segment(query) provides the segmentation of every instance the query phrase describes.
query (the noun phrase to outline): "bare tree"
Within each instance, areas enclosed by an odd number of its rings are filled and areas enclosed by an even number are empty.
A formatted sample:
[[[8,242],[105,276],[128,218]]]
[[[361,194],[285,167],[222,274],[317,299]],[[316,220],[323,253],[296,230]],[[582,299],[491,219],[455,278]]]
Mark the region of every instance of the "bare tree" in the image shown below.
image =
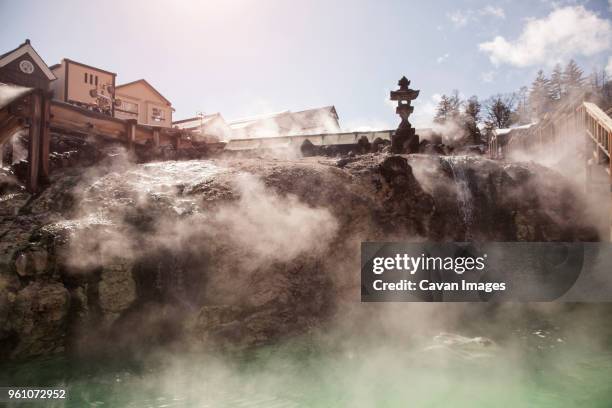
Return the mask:
[[[511,126],[515,120],[515,116],[513,113],[515,109],[516,101],[516,94],[497,94],[486,101],[484,106],[485,116],[485,123],[487,127],[498,128],[507,128]]]

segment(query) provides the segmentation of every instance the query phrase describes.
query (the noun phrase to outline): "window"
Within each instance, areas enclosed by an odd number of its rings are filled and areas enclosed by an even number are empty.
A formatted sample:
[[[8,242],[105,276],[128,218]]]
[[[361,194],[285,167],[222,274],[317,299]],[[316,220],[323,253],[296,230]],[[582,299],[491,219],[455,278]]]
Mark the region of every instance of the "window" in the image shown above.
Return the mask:
[[[96,74],[95,79],[95,85],[98,86],[98,77]]]
[[[138,114],[138,104],[136,103],[130,102],[123,100],[121,101],[120,110],[130,113],[137,114]]]
[[[138,119],[138,115],[139,107],[137,103],[127,101],[124,99],[119,99],[115,101],[116,105],[115,110],[119,118],[126,119],[130,118],[133,119]]]
[[[90,74],[89,77],[89,83],[92,84],[93,84],[93,75]]]
[[[153,106],[151,117],[152,121],[156,122],[160,122],[164,121],[164,110],[160,108],[154,107]]]
[[[88,74],[86,73],[84,73],[84,82],[87,83],[88,81]]]

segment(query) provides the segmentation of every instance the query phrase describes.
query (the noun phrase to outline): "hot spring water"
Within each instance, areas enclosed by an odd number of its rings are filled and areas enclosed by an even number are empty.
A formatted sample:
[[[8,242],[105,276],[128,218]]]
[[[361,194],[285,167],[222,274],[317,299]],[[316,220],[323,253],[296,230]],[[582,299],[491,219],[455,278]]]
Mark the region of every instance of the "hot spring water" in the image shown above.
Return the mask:
[[[142,361],[111,360],[99,361],[73,361],[62,359],[49,359],[3,365],[1,373],[2,384],[62,386],[68,388],[69,400],[56,407],[153,407],[157,408],[176,407],[417,407],[428,406],[479,407],[609,407],[612,400],[612,352],[603,350],[598,342],[585,336],[585,330],[590,330],[586,321],[574,330],[567,330],[551,321],[538,328],[531,326],[508,328],[509,338],[500,343],[485,336],[466,336],[450,333],[418,338],[403,343],[385,337],[362,345],[357,338],[346,338],[340,346],[329,347],[308,338],[246,352],[209,355],[173,353],[149,357]]]

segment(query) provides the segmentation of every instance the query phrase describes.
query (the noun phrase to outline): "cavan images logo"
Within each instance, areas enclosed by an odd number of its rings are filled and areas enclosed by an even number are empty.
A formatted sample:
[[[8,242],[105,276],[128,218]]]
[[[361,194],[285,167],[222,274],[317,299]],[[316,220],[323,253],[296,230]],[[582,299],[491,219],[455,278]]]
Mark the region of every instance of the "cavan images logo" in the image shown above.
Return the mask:
[[[602,262],[601,255],[608,261],[612,252],[607,246],[603,252],[601,244],[576,242],[564,243],[534,243],[520,242],[466,243],[383,243],[367,242],[362,244],[361,300],[365,302],[398,301],[411,302],[424,302],[481,301],[498,302],[502,301],[539,302],[562,300],[569,293],[585,270],[585,254],[588,254],[588,275],[594,278],[603,273],[598,265],[608,263]],[[572,295],[571,300],[576,296],[582,297],[579,287]]]

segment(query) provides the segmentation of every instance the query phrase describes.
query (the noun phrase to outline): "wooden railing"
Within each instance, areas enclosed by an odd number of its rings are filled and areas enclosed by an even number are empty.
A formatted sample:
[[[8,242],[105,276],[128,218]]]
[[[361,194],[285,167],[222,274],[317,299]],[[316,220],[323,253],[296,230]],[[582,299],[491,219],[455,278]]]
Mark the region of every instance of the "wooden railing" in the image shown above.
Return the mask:
[[[590,139],[594,148],[593,151],[593,157],[595,164],[602,165],[607,165],[606,171],[612,178],[612,119],[602,110],[595,104],[588,102],[584,102],[578,107],[577,112],[580,122],[586,134]]]
[[[586,136],[587,140],[592,142],[592,149],[597,164],[607,166],[606,171],[612,175],[612,167],[610,158],[612,146],[612,118],[593,102],[581,102],[573,105],[566,104],[557,110],[547,114],[536,124],[526,129],[521,128],[511,129],[506,138],[504,145],[500,146],[499,137],[492,138],[490,149],[491,158],[500,158],[509,156],[518,151],[532,151],[570,142],[570,138]],[[502,155],[498,154],[501,149]]]
[[[45,181],[49,176],[50,131],[99,137],[124,143],[133,151],[137,145],[158,148],[171,145],[175,149],[190,145],[189,137],[192,132],[185,130],[136,124],[136,120],[123,120],[66,103],[52,100],[47,92],[35,89],[0,84],[0,146],[20,129],[28,130],[28,169],[26,185],[30,192],[37,192],[41,181]]]
[[[545,155],[555,157],[564,149],[558,147],[565,147],[565,151],[575,148],[575,153],[568,156],[573,160],[583,160],[585,168],[585,177],[584,181],[585,191],[592,192],[594,187],[608,184],[607,190],[612,193],[612,118],[593,102],[580,102],[574,105],[566,104],[555,111],[547,114],[536,124],[526,129],[512,129],[501,138],[504,143],[500,144],[500,137],[492,138],[489,148],[490,158],[507,158],[524,153],[534,153],[539,156]],[[609,222],[610,239],[612,242],[612,195],[609,196],[610,213]],[[601,175],[593,178],[596,168],[604,169],[607,174],[607,182],[604,172],[597,172]],[[585,154],[581,154],[583,149]]]

